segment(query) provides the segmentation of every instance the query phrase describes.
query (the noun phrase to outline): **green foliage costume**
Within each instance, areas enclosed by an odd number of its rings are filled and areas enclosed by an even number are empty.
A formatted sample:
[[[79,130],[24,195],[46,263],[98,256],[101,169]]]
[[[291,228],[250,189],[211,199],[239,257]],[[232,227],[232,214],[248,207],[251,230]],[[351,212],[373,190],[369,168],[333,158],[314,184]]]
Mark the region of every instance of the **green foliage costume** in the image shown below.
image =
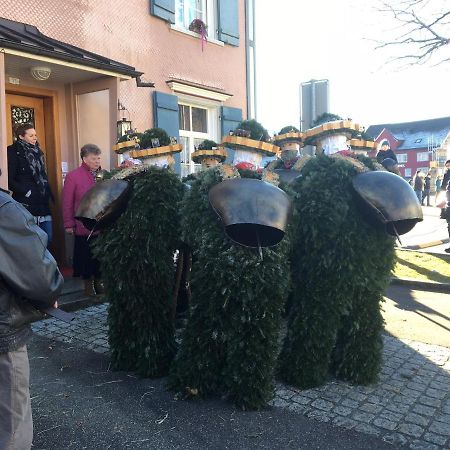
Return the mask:
[[[178,210],[182,195],[183,187],[177,176],[168,170],[149,166],[145,171],[131,177],[127,180],[133,184],[133,191],[125,212],[112,227],[102,232],[96,241],[95,252],[100,261],[106,290],[105,294],[110,302],[108,317],[108,328],[112,367],[119,370],[133,370],[144,376],[161,376],[166,374],[175,352],[174,329],[171,313],[173,298],[174,269],[173,256],[178,243],[180,231]]]
[[[283,241],[275,247],[262,249],[263,257],[261,261],[258,250],[247,248],[234,243],[226,236],[209,204],[208,195],[210,188],[224,179],[225,174],[223,166],[217,166],[198,174],[184,200],[182,211],[184,239],[193,250],[192,287],[192,310],[179,353],[174,361],[169,379],[169,386],[183,395],[190,396],[226,395],[242,409],[255,409],[263,407],[273,394],[273,374],[276,362],[277,342],[281,317],[289,282],[289,269],[286,263],[287,241]],[[235,170],[233,176],[239,176]]]
[[[352,179],[360,170],[368,170],[361,163],[352,158],[319,156],[308,161],[302,171],[302,177],[296,179],[291,187],[295,193],[294,204],[298,217],[292,262],[292,300],[287,333],[279,360],[278,374],[284,381],[302,388],[310,388],[324,383],[330,374],[339,378],[362,384],[374,382],[379,372],[381,360],[383,320],[380,311],[382,295],[388,283],[394,262],[394,240],[383,231],[371,226],[364,218],[357,206],[356,195],[352,187]],[[359,158],[372,170],[374,166],[368,158]]]

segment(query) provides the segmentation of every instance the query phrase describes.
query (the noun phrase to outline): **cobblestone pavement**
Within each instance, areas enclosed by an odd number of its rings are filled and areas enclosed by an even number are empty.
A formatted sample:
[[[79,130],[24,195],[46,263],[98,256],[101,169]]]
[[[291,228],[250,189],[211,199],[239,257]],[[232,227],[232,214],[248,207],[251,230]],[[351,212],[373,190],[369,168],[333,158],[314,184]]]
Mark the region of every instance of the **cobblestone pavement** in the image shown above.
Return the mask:
[[[340,381],[332,381],[321,387],[307,390],[301,390],[281,384],[277,386],[276,396],[272,402],[273,406],[286,408],[314,419],[377,436],[397,447],[404,446],[413,449],[450,449],[450,349],[442,347],[384,336],[384,362],[379,383],[367,387],[351,385]],[[75,319],[70,325],[50,318],[33,324],[33,330],[39,335],[90,349],[96,352],[105,353],[109,351],[107,339],[107,305],[103,304],[78,311]]]

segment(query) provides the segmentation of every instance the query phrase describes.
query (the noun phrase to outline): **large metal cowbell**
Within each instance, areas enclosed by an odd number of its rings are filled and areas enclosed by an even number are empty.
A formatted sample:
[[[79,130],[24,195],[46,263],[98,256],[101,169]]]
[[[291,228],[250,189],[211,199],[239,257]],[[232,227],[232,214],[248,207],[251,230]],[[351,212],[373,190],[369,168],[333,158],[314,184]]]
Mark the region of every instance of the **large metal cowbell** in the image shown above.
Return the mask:
[[[209,194],[210,203],[224,225],[226,234],[234,241],[244,246],[253,247],[266,247],[276,245],[283,239],[291,212],[291,202],[286,193],[274,185],[257,179],[236,178],[223,181],[210,189]]]

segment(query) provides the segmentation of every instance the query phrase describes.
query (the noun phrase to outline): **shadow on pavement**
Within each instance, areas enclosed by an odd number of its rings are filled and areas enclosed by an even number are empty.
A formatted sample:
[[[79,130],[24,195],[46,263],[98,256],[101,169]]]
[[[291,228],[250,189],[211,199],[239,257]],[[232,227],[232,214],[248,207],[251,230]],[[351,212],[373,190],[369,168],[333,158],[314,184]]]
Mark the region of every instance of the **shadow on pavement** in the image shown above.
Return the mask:
[[[171,393],[165,391],[164,380],[141,379],[129,373],[109,371],[109,357],[70,345],[36,336],[29,347],[32,385],[32,401],[35,430],[34,450],[88,449],[92,450],[103,449],[280,449],[388,449],[392,447],[377,438],[315,421],[281,408],[271,408],[258,412],[244,412],[236,410],[226,402],[219,400],[197,401],[176,401]]]

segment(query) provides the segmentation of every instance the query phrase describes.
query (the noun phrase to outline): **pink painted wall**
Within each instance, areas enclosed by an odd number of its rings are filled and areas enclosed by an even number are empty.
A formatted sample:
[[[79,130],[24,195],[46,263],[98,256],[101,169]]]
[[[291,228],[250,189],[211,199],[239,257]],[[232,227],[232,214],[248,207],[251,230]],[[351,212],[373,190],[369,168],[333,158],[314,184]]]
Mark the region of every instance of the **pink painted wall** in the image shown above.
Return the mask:
[[[228,106],[241,108],[245,118],[246,112],[245,22],[245,9],[244,0],[239,0],[240,30],[240,47],[221,46],[208,42],[203,52],[198,38],[171,30],[169,25],[162,20],[150,15],[150,4],[148,0],[98,0],[94,1],[86,0],[69,1],[51,0],[2,0],[1,17],[37,26],[41,32],[49,36],[132,66],[144,73],[144,79],[155,83],[155,90],[172,93],[166,82],[170,78],[185,79],[199,84],[220,88],[234,96],[225,103]],[[141,130],[152,126],[152,115],[151,88],[137,88],[134,80],[120,82],[119,98],[130,112],[133,124]]]

